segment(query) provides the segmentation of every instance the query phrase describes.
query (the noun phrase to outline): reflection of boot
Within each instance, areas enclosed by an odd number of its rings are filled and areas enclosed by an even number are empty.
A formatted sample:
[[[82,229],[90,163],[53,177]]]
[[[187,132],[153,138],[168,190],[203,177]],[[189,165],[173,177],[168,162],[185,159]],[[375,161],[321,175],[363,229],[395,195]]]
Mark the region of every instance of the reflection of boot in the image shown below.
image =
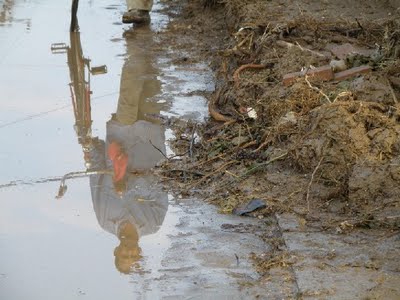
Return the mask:
[[[148,10],[142,10],[132,9],[123,14],[122,21],[124,23],[134,23],[138,24],[149,23],[150,21],[150,15]]]

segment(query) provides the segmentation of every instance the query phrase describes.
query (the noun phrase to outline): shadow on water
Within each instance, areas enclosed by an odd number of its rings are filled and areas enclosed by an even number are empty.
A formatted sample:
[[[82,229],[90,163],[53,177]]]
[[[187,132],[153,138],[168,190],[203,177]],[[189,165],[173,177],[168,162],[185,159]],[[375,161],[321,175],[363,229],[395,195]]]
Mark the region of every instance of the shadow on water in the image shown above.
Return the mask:
[[[52,44],[53,53],[67,53],[71,83],[69,83],[74,114],[74,127],[78,142],[82,148],[86,170],[67,173],[62,179],[57,197],[62,198],[68,189],[65,183],[68,178],[85,175],[90,176],[90,186],[93,206],[99,225],[106,231],[118,237],[119,245],[114,249],[115,267],[122,273],[141,272],[140,260],[142,256],[139,241],[140,237],[157,232],[164,220],[168,207],[168,195],[157,183],[157,179],[150,170],[165,157],[165,140],[164,129],[155,116],[160,114],[162,105],[146,101],[161,92],[161,84],[157,78],[158,71],[146,47],[151,46],[152,31],[146,26],[131,29],[124,34],[127,48],[127,56],[122,69],[119,98],[116,110],[106,124],[106,138],[92,136],[91,97],[92,92],[90,86],[91,75],[103,74],[107,72],[107,66],[91,67],[89,58],[84,57],[79,32],[70,32],[70,47],[62,43]]]

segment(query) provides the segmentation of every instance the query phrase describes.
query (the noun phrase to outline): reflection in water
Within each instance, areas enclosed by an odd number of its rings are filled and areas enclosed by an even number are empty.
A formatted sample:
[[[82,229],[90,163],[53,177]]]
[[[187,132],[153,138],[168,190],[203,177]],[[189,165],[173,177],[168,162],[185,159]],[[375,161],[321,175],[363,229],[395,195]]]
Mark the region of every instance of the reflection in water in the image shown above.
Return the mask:
[[[4,2],[0,4],[1,5],[0,12],[0,23],[4,23],[8,21],[10,19],[11,15],[11,11],[15,3],[15,1],[13,0],[5,0]]]
[[[67,187],[65,184],[66,179],[83,175],[89,175],[94,172],[90,170],[91,162],[90,153],[96,139],[92,138],[91,129],[92,122],[91,113],[91,94],[90,83],[91,75],[103,74],[108,71],[105,65],[98,67],[91,67],[90,63],[90,59],[84,57],[81,44],[79,32],[74,32],[70,34],[70,47],[63,43],[52,44],[51,51],[56,54],[61,53],[67,53],[71,81],[70,86],[71,97],[75,120],[74,128],[77,134],[78,142],[82,147],[85,163],[87,170],[82,172],[72,172],[67,174],[63,177],[57,197],[60,198],[65,194]],[[97,171],[96,172],[111,173],[107,170]]]
[[[90,183],[93,206],[99,223],[102,228],[118,237],[119,244],[114,251],[116,269],[123,273],[127,273],[140,270],[141,250],[139,246],[139,237],[157,232],[164,220],[168,206],[168,196],[157,184],[157,180],[150,170],[162,159],[165,152],[165,142],[164,131],[160,123],[150,117],[161,112],[159,104],[151,103],[146,100],[160,92],[160,82],[156,79],[157,71],[153,65],[153,58],[148,55],[146,48],[151,47],[152,35],[149,27],[140,27],[125,36],[127,45],[127,58],[122,69],[118,107],[106,125],[107,135],[105,141],[91,136],[90,93],[90,73],[106,71],[105,67],[90,69],[89,60],[83,57],[80,41],[79,33],[71,33],[71,47],[66,47],[61,44],[53,44],[53,50],[67,49],[71,80],[71,92],[74,104],[75,126],[79,142],[82,146],[86,169],[85,173],[90,175]],[[60,198],[65,192],[65,185],[61,184]],[[89,78],[85,78],[84,66],[87,66]]]
[[[9,25],[11,26],[12,23],[25,23],[27,28],[25,29],[30,30],[32,23],[31,25],[31,20],[30,18],[18,19],[13,18],[13,9],[14,11],[16,5],[16,1],[14,0],[3,0],[5,1],[0,1],[0,26]]]

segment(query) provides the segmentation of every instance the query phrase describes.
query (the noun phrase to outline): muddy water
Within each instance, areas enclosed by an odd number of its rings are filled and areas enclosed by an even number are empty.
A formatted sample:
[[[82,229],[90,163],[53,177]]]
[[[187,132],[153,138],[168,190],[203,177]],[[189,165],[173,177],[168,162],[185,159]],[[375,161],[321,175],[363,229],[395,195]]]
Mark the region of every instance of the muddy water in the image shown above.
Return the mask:
[[[201,121],[206,115],[205,99],[190,92],[212,89],[212,78],[205,65],[198,64],[189,69],[182,69],[173,64],[167,47],[163,55],[156,55],[157,35],[162,34],[169,19],[161,13],[162,6],[156,3],[150,27],[134,28],[119,23],[125,2],[81,1],[79,11],[80,34],[69,34],[69,1],[38,1],[8,0],[0,2],[0,137],[3,142],[0,153],[0,299],[7,299],[134,299],[183,298],[187,299],[220,298],[243,298],[259,292],[253,283],[258,278],[250,266],[249,253],[265,251],[262,241],[252,234],[245,234],[240,230],[222,229],[257,225],[251,220],[220,216],[212,208],[193,199],[175,199],[159,186],[150,169],[168,152],[169,131],[161,125],[160,118],[176,117]],[[122,147],[121,157],[128,160],[117,172],[140,170],[137,174],[125,176],[124,184],[117,185],[111,174],[113,167],[107,150],[113,142]],[[242,291],[243,286],[253,286]],[[64,183],[59,190],[62,178]]]

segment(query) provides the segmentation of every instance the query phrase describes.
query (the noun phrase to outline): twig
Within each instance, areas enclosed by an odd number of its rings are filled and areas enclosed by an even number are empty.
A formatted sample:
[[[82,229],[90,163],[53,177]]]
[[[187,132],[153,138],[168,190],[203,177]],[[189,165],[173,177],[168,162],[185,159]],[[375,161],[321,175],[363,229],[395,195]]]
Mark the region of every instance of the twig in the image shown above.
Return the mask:
[[[236,178],[239,178],[239,176],[227,170],[225,170],[225,174],[226,173]]]
[[[339,93],[333,101],[333,103],[336,102],[339,98],[348,97],[346,96],[351,96],[352,94],[352,93],[348,91],[344,91],[344,92]]]
[[[189,148],[189,153],[191,159],[193,156],[193,147],[195,138],[195,134],[197,125],[196,123],[193,128],[192,135]]]
[[[236,49],[238,49],[244,45],[251,35],[252,34],[248,34],[240,43],[235,46]]]
[[[307,207],[308,212],[310,212],[310,202],[309,200],[310,196],[310,192],[311,188],[314,178],[314,177],[322,162],[324,158],[324,156],[322,156],[313,172],[311,176],[311,177],[310,181],[308,185],[306,197]]]
[[[269,144],[270,140],[268,138],[268,136],[267,136],[260,146],[256,149],[253,151],[256,153],[263,149],[264,148]]]
[[[362,32],[365,32],[365,30],[357,18],[355,18],[356,21],[358,25]]]
[[[307,84],[312,90],[316,91],[322,95],[328,102],[328,103],[332,103],[328,96],[324,93],[320,89],[316,87],[311,85],[310,81],[308,80],[307,71],[305,75],[305,80]]]
[[[189,170],[185,169],[170,169],[172,170],[164,171],[164,173],[168,173],[179,172],[186,173],[184,172],[190,173],[194,175],[200,176],[204,176],[204,173],[203,173],[196,171]]]
[[[263,44],[266,38],[271,34],[270,30],[269,26],[270,28],[270,23],[268,23],[264,30],[264,32],[260,39],[260,44]]]
[[[188,154],[190,152],[188,151],[185,152],[180,154],[180,153],[172,155],[172,156],[167,157],[168,160],[170,161],[176,158],[177,157],[182,157]]]
[[[219,172],[228,166],[237,162],[238,161],[235,160],[228,162],[224,164],[220,167],[214,171],[206,175],[202,178],[196,182],[191,185],[191,187],[192,187],[196,186],[204,181],[208,178]]]
[[[296,44],[290,43],[282,40],[278,40],[276,43],[278,46],[283,47],[290,48],[288,49],[295,47],[299,48],[302,51],[311,53],[319,57],[326,58],[326,55],[323,54],[313,50],[306,48],[302,47],[297,41]]]
[[[241,66],[234,72],[233,76],[235,87],[238,87],[239,82],[240,78],[239,73],[240,75],[240,72],[246,69],[263,69],[267,67],[267,65],[263,64],[246,64]]]
[[[219,155],[213,157],[204,161],[198,163],[194,165],[194,167],[198,167],[202,166],[202,165],[210,162],[216,159],[221,158],[227,154],[230,154],[228,153],[230,152],[226,153],[226,152]]]
[[[396,215],[392,216],[387,216],[383,218],[390,219],[395,219],[400,218],[400,215]]]
[[[257,144],[257,141],[253,140],[255,141],[251,141],[239,147],[242,149],[244,149]]]
[[[259,164],[256,166],[252,168],[247,171],[242,175],[240,177],[242,178],[247,176],[253,173],[259,169],[261,167],[266,166],[285,157],[288,155],[288,152],[286,152],[282,154],[269,160],[266,162]]]
[[[232,123],[236,121],[235,120],[227,116],[223,115],[217,111],[216,110],[214,106],[214,101],[212,98],[209,102],[208,107],[209,112],[212,118],[216,120],[216,121],[220,121],[228,123]],[[218,97],[219,93],[218,91],[216,98]]]
[[[398,104],[399,102],[396,95],[394,90],[389,79],[387,77],[386,80],[389,87],[390,91],[395,103]]]
[[[233,120],[227,121],[217,127],[216,128],[217,131],[223,129],[223,128],[233,124],[236,123],[236,120],[235,120],[231,119]]]
[[[252,50],[251,49],[253,45],[254,36],[254,32],[253,31],[250,35],[250,41],[248,46],[248,50]]]
[[[150,144],[157,150],[168,160],[170,159],[164,154],[164,152],[154,145],[151,140],[149,140]]]
[[[302,47],[296,40],[296,44],[299,49],[306,52],[309,52],[316,55],[320,57],[326,58],[326,56],[325,55],[320,53],[307,48]]]

